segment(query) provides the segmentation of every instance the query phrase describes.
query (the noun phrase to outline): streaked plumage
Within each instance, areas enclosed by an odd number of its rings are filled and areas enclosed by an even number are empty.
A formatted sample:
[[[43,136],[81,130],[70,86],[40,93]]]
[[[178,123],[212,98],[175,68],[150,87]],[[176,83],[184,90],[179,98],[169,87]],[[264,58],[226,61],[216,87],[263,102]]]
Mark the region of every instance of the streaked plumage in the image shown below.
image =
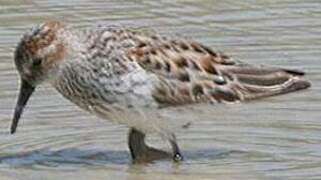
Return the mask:
[[[163,126],[156,125],[152,122],[163,119],[157,113],[157,109],[187,104],[233,102],[250,100],[290,92],[309,87],[310,83],[302,78],[303,72],[259,65],[253,65],[237,62],[221,52],[215,52],[211,49],[197,42],[180,38],[169,38],[153,33],[127,29],[106,27],[98,27],[82,30],[72,29],[57,21],[51,21],[37,27],[23,37],[16,50],[15,57],[16,64],[21,76],[21,80],[33,87],[46,79],[65,97],[82,108],[102,118],[125,124],[132,128],[137,135],[136,130],[143,135],[137,137],[142,141],[136,145],[141,147],[145,146],[144,141],[144,133],[156,132],[169,139],[176,154],[180,155],[178,147],[175,142],[175,134]],[[12,132],[16,131],[14,126]],[[136,154],[132,152],[133,158]]]

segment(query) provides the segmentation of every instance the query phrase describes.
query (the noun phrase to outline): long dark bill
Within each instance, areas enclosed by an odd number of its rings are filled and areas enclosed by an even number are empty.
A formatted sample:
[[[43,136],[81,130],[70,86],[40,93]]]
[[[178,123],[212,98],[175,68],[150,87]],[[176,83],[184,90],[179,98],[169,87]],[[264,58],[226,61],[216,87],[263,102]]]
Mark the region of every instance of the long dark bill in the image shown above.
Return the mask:
[[[34,91],[36,89],[26,81],[25,80],[21,80],[20,90],[18,100],[15,109],[13,120],[11,126],[11,134],[14,134],[15,132],[20,118],[25,106],[26,105],[28,100]]]

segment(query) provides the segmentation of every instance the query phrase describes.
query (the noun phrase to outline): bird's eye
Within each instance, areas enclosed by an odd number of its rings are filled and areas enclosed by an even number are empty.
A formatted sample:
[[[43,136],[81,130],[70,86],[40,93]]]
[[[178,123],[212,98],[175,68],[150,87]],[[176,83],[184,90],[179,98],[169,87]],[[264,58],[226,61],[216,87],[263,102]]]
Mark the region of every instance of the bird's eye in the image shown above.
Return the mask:
[[[40,58],[36,58],[34,59],[33,60],[32,66],[33,64],[33,66],[37,66],[41,65],[41,59]]]

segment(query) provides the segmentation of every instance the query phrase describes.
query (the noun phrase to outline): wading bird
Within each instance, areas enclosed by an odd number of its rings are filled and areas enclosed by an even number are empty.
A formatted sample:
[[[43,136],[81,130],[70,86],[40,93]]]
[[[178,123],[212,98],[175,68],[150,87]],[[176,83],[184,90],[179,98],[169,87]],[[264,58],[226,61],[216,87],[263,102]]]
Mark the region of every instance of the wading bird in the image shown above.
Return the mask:
[[[128,137],[128,144],[133,160],[141,160],[149,156],[158,155],[170,155],[174,161],[181,161],[183,157],[176,142],[175,134],[167,126],[157,122],[163,121],[162,116],[158,113],[161,108],[167,108],[175,106],[192,105],[196,106],[201,103],[215,104],[223,102],[241,102],[290,92],[310,87],[310,83],[303,78],[304,73],[299,71],[260,65],[252,65],[234,61],[226,55],[220,52],[216,52],[210,48],[192,40],[176,37],[168,37],[152,32],[102,26],[80,30],[68,27],[64,23],[57,21],[50,21],[35,27],[24,35],[16,48],[14,58],[16,67],[20,75],[20,91],[13,118],[11,133],[15,133],[20,117],[29,98],[37,86],[43,82],[49,82],[59,93],[82,109],[104,119],[127,125],[130,129]],[[170,142],[173,152],[169,153],[147,146],[144,139],[147,133],[156,133],[165,138]]]

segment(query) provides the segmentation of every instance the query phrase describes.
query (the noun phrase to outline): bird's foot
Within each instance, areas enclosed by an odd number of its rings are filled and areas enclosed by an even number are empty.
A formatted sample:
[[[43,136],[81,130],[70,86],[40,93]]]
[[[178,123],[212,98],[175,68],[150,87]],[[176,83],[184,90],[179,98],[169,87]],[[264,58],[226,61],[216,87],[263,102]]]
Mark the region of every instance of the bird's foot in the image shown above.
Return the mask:
[[[182,153],[175,153],[173,157],[173,161],[176,162],[180,162],[184,160],[184,157],[180,154]]]

